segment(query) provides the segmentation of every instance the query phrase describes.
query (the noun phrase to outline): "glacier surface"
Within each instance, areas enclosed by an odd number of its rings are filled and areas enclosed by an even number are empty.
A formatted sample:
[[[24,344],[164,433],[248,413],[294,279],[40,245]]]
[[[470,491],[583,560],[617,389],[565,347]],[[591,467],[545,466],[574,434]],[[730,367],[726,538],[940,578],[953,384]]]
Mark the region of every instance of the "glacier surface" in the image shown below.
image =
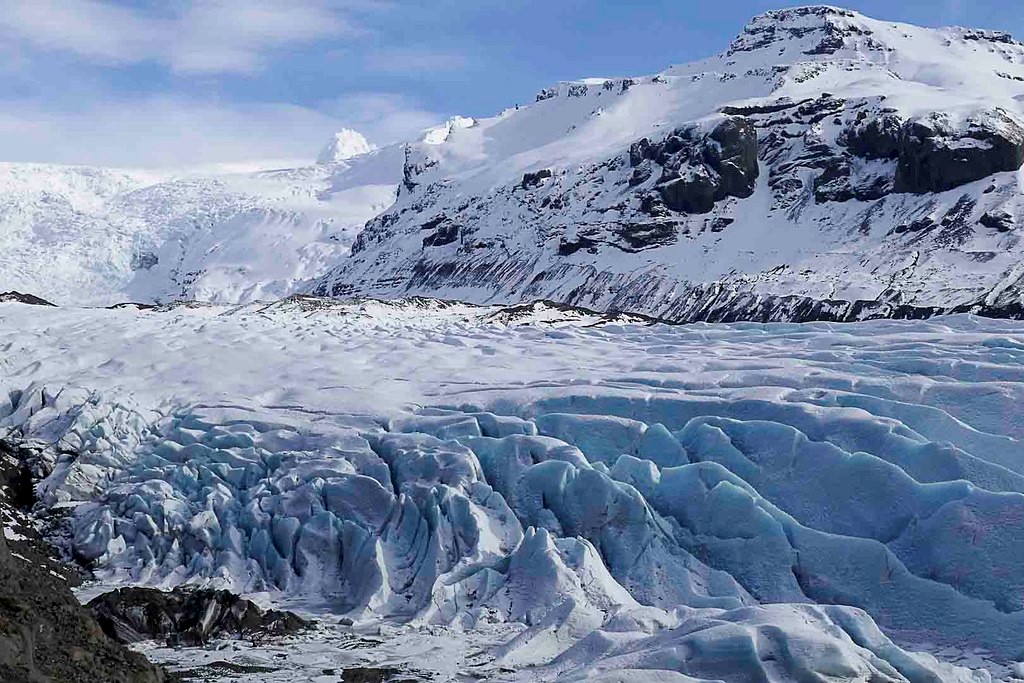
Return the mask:
[[[65,516],[59,541],[106,586],[217,585],[317,615],[325,624],[315,637],[296,640],[291,673],[328,665],[330,643],[368,637],[394,661],[453,681],[470,674],[494,680],[837,681],[982,681],[1019,674],[1024,637],[1024,461],[1019,407],[1024,393],[1024,330],[1016,323],[961,316],[914,322],[665,326],[541,305],[513,310],[416,299],[390,302],[296,298],[272,304],[174,306],[149,310],[64,309],[0,303],[0,437],[29,449],[42,515]],[[447,638],[467,645],[459,655],[436,643]]]

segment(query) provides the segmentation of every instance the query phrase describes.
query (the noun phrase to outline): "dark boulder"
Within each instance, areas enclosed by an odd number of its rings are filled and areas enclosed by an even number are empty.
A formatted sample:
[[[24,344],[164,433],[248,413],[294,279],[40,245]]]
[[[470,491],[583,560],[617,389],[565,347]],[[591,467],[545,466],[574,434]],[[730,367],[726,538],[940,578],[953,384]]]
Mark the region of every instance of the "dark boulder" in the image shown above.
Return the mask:
[[[895,182],[895,191],[920,194],[946,191],[984,178],[995,173],[1018,170],[1024,163],[1024,128],[1017,122],[1001,112],[994,112],[989,116],[970,122],[964,130],[953,130],[938,117],[908,122],[903,128],[900,153]]]
[[[702,214],[710,212],[718,200],[724,199],[726,195],[722,190],[719,180],[710,169],[703,167],[697,167],[682,177],[678,177],[669,180],[658,187],[660,193],[665,206],[672,210],[689,214]]]
[[[540,186],[545,179],[551,178],[554,175],[550,169],[542,169],[538,171],[525,173],[520,186],[524,189],[529,189]]]
[[[988,228],[994,229],[1000,232],[1007,232],[1013,229],[1015,225],[1015,221],[1012,215],[1004,211],[993,211],[984,213],[980,219],[981,225]]]
[[[727,196],[742,198],[750,197],[754,192],[759,173],[757,132],[752,122],[748,119],[740,117],[730,117],[715,127],[709,137],[715,144],[705,144],[704,148],[705,162],[720,175],[722,191]]]
[[[252,602],[226,591],[177,589],[167,592],[146,588],[124,588],[103,594],[87,604],[106,635],[122,643],[132,643],[154,639],[166,640],[171,645],[201,645],[213,638],[256,638],[287,635],[308,627],[310,623],[292,613],[272,610],[264,612]]]
[[[710,213],[716,203],[727,197],[747,198],[753,194],[759,172],[757,134],[752,122],[744,117],[727,117],[707,135],[700,134],[696,128],[682,129],[675,132],[658,145],[643,145],[646,141],[635,144],[631,151],[631,159],[638,155],[652,159],[664,167],[664,171],[657,189],[666,207],[670,210],[692,214]]]
[[[855,123],[842,133],[840,140],[853,154],[866,159],[898,159],[900,155],[904,121],[894,113],[886,112],[874,117],[862,111],[858,115]]]
[[[0,303],[11,302],[33,305],[56,307],[56,305],[40,297],[31,294],[23,293],[16,291],[8,291],[0,293]]]

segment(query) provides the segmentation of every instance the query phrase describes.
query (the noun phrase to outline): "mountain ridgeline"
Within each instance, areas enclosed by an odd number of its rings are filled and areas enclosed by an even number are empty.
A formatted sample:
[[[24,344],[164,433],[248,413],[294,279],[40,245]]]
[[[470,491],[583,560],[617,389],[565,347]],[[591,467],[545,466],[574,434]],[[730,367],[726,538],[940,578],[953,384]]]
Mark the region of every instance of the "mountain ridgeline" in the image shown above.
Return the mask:
[[[875,20],[850,11],[822,6],[769,12],[752,20],[723,54],[644,78],[593,79],[562,84],[538,94],[536,103],[446,130],[444,135],[409,146],[396,204],[368,223],[345,260],[312,287],[314,293],[332,296],[440,296],[482,303],[546,299],[593,309],[637,312],[673,321],[763,321],[850,320],[881,317],[919,318],[950,311],[1021,317],[1020,170],[1024,157],[1024,46],[1005,33],[958,28],[930,29]]]
[[[539,93],[534,102],[485,119],[454,117],[409,142],[376,148],[354,130],[337,132],[314,164],[284,169],[154,172],[0,163],[0,291],[26,292],[61,305],[275,300],[295,294],[386,299],[422,296],[485,304],[516,305],[543,300],[600,312],[629,312],[669,321],[844,321],[871,318],[922,318],[955,311],[1016,318],[1024,316],[1021,173],[1024,156],[1024,45],[1003,32],[960,28],[931,29],[873,19],[841,8],[814,6],[768,12],[752,19],[722,54],[643,77],[595,78],[561,83]]]

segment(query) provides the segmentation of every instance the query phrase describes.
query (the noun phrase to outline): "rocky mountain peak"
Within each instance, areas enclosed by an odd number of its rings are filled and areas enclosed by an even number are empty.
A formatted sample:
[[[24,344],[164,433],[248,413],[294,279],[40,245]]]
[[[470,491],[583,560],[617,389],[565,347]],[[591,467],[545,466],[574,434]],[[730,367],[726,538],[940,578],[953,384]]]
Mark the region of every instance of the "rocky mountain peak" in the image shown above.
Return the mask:
[[[870,39],[874,32],[867,25],[866,18],[856,12],[832,6],[818,5],[768,11],[753,18],[744,28],[742,32],[731,44],[728,54],[773,49],[777,48],[784,53],[791,47],[808,56],[833,54],[843,48],[856,48],[881,49],[882,45]]]

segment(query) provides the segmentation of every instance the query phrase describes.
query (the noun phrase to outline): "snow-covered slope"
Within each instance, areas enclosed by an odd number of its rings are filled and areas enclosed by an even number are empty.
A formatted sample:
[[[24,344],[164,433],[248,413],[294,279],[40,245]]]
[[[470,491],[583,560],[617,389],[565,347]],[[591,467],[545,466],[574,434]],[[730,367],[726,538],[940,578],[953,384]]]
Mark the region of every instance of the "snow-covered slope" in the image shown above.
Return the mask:
[[[330,141],[323,149],[317,159],[317,163],[324,164],[336,163],[371,152],[376,148],[369,143],[363,135],[357,131],[350,129],[343,129],[335,134]]]
[[[749,317],[760,319],[845,318],[872,315],[921,315],[911,307],[987,306],[1019,312],[1021,300],[1021,164],[1024,159],[1024,46],[1003,33],[959,28],[927,29],[868,18],[846,10],[821,6],[769,12],[752,20],[724,54],[648,77],[597,79],[562,83],[538,95],[537,102],[485,120],[463,120],[410,147],[398,204],[371,222],[356,242],[353,256],[317,283],[315,293],[384,295],[427,294],[480,302],[551,299],[593,308],[628,310],[679,320]]]
[[[1024,640],[1024,578],[1018,570],[1024,539],[1024,428],[1016,418],[1024,393],[1020,324],[961,316],[929,322],[787,325],[634,325],[540,306],[513,312],[426,300],[341,302],[298,298],[270,305],[173,307],[146,311],[0,305],[0,437],[18,443],[39,480],[40,510],[68,513],[67,547],[105,583],[214,584],[310,611],[328,623],[345,614],[367,632],[441,633],[456,643],[490,638],[487,648],[465,646],[455,660],[480,679],[614,680],[835,681],[987,681],[908,651],[921,649],[1008,675]],[[440,665],[421,647],[407,647],[399,656],[419,668]]]
[[[316,166],[254,172],[218,172],[158,173],[26,164],[0,164],[0,291],[14,290],[36,294],[56,303],[108,305],[128,300],[148,302],[184,299],[236,301],[287,296],[305,281],[319,275],[345,255],[361,225],[394,202],[396,187],[401,176],[403,153],[401,146],[372,151],[359,134],[349,131],[332,141],[332,158]]]

